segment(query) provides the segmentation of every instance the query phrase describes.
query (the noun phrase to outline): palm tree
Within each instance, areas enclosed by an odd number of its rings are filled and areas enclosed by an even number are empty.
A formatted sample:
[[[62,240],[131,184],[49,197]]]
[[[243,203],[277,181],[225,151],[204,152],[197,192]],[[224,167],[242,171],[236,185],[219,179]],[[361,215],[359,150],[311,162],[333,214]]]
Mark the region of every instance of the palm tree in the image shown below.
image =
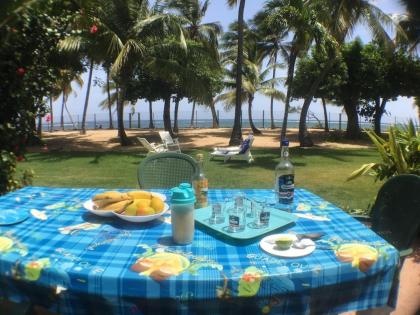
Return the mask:
[[[266,56],[266,51],[260,47],[258,34],[253,29],[249,29],[245,23],[244,28],[244,49],[243,82],[243,86],[241,99],[241,103],[248,101],[248,115],[251,128],[254,134],[261,134],[261,131],[254,125],[252,117],[252,107],[255,93],[259,93],[277,99],[284,99],[284,94],[274,88],[279,79],[274,79],[266,80],[267,73],[274,68],[281,66],[277,64],[270,64],[263,72],[262,67],[263,61]],[[225,33],[223,45],[225,49],[223,55],[225,64],[231,65],[231,69],[226,71],[228,79],[224,84],[229,90],[218,97],[217,101],[223,101],[228,109],[232,108],[236,103],[235,79],[237,70],[236,63],[236,54],[237,34],[235,31],[237,24],[233,23],[230,27],[230,32]]]
[[[109,120],[110,128],[111,130],[112,122],[112,107],[117,103],[118,95],[118,91],[116,83],[110,80],[107,80],[106,84],[102,86],[102,92],[107,94],[106,98],[99,103],[99,107],[104,110],[108,110],[109,116]]]
[[[241,111],[242,77],[243,51],[243,39],[244,17],[245,0],[240,0],[239,3],[237,27],[238,36],[237,55],[236,67],[240,70],[236,72],[236,85],[235,110],[234,123],[229,143],[229,145],[239,145],[242,139],[241,120],[242,115]],[[228,6],[232,7],[237,5],[238,0],[227,0]]]
[[[277,60],[280,51],[287,59],[287,46],[285,43],[285,39],[287,35],[286,31],[281,32],[275,31],[268,27],[264,22],[269,12],[263,10],[256,14],[252,22],[254,24],[260,38],[259,44],[264,51],[266,55],[269,59],[269,65],[277,64]],[[274,96],[270,96],[270,125],[271,129],[275,129],[274,116]],[[272,79],[274,80],[276,77],[276,73],[277,67],[272,67]],[[271,87],[274,89],[274,82]]]
[[[218,44],[217,37],[220,33],[222,29],[219,23],[214,22],[208,23],[201,23],[207,11],[210,0],[198,1],[200,0],[166,0],[166,5],[168,9],[174,10],[176,14],[182,18],[182,24],[187,38],[188,38],[194,41],[198,41],[204,44],[209,50],[209,52],[217,56],[218,52]],[[196,103],[193,99],[193,104],[190,125],[193,126]],[[177,115],[177,110],[179,103],[179,98],[177,96],[175,106],[176,106],[175,115]],[[177,120],[175,117],[174,128],[175,133],[177,130]]]
[[[337,47],[343,44],[346,38],[352,31],[356,25],[362,22],[370,28],[375,39],[391,44],[393,44],[385,29],[393,25],[399,34],[402,30],[395,24],[391,17],[382,12],[382,11],[368,0],[344,0],[340,1],[332,0],[323,1],[315,0],[311,0],[309,6],[317,13],[316,18],[326,29],[325,38],[329,40],[330,44]],[[300,117],[299,128],[299,140],[301,146],[312,146],[313,143],[307,130],[306,119],[311,102],[319,86],[333,65],[336,53],[335,49],[330,49],[331,56],[329,61],[322,70],[320,75],[312,84],[303,103]],[[358,121],[357,109],[355,107],[351,112],[347,112],[348,120],[347,131],[347,135],[352,138],[358,137],[360,133],[360,129]]]
[[[284,31],[292,32],[292,38],[287,54],[287,61],[288,65],[286,85],[287,83],[287,90],[282,128],[280,138],[281,141],[285,139],[287,130],[288,117],[290,106],[291,95],[294,76],[294,72],[297,58],[300,54],[308,49],[314,39],[320,41],[325,32],[322,26],[317,23],[315,12],[307,5],[307,1],[303,0],[290,1],[284,0],[271,0],[265,4],[264,10],[268,13],[264,22],[267,28],[271,29],[271,33],[283,34]]]
[[[76,95],[74,91],[72,86],[72,82],[75,82],[81,89],[84,83],[81,74],[67,69],[61,69],[60,74],[55,86],[55,93],[53,96],[53,100],[57,100],[61,94],[62,100],[60,120],[60,126],[63,131],[64,129],[64,110],[66,110],[73,124],[72,118],[68,110],[67,106],[67,102],[69,95],[73,93]]]

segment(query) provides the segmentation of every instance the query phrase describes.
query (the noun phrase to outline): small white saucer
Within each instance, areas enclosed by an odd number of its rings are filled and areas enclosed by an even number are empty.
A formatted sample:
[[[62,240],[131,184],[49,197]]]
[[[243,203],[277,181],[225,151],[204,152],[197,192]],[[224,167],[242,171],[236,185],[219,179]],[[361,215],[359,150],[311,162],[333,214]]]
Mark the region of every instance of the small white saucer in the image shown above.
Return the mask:
[[[310,254],[314,251],[316,247],[315,243],[311,240],[305,238],[305,244],[309,246],[301,249],[293,247],[293,246],[286,250],[281,250],[277,249],[274,243],[277,238],[284,236],[290,236],[296,239],[296,236],[293,234],[273,234],[275,235],[270,235],[263,238],[260,242],[260,246],[264,251],[268,253],[279,257],[292,258],[300,257],[305,256]]]

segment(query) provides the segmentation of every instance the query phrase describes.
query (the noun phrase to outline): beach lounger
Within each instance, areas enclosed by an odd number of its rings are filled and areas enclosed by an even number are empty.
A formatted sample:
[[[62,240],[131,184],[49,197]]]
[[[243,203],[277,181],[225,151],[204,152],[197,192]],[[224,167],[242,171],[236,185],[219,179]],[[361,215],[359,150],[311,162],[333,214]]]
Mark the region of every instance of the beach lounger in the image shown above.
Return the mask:
[[[225,163],[232,159],[245,160],[249,163],[253,162],[253,158],[251,152],[251,148],[254,138],[252,135],[249,135],[247,139],[245,139],[241,145],[236,147],[216,147],[210,155],[212,160],[215,157],[223,157]]]
[[[139,142],[148,150],[148,153],[159,153],[168,151],[164,144],[160,144],[150,143],[147,139],[138,137]]]
[[[178,139],[173,139],[168,131],[159,131],[159,134],[163,143],[164,146],[166,147],[167,151],[171,151],[181,153],[180,145],[179,144]]]

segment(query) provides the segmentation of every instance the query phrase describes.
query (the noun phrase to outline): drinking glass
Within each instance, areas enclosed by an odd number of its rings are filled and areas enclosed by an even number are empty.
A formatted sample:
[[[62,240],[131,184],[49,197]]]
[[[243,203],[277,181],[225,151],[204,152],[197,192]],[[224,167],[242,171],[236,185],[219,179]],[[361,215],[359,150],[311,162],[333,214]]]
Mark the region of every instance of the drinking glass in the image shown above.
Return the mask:
[[[267,204],[266,201],[264,201],[260,199],[260,200],[254,202],[255,206],[255,217],[254,221],[249,224],[248,226],[252,228],[257,229],[265,228],[269,226],[270,216],[270,211],[268,206],[267,208]]]
[[[224,222],[225,221],[225,217],[223,212],[222,211],[222,205],[219,203],[214,203],[216,204],[212,204],[212,209],[211,216],[208,220],[209,223],[212,224],[220,224]]]

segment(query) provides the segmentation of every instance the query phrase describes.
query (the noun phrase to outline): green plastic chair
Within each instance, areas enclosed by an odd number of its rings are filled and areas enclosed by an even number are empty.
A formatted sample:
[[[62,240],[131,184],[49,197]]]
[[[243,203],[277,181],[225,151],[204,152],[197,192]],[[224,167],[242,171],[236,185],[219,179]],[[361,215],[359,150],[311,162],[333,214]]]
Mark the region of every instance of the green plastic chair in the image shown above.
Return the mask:
[[[153,188],[171,188],[177,186],[183,182],[191,183],[193,176],[199,172],[198,164],[194,159],[187,155],[182,153],[168,152],[159,153],[149,156],[139,165],[138,172],[138,181],[140,188],[148,189]]]
[[[361,216],[356,216],[356,218],[366,222],[370,222],[371,229],[399,250],[402,257],[412,253],[410,246],[420,230],[420,176],[407,174],[395,176],[391,178],[380,188],[369,218]]]

